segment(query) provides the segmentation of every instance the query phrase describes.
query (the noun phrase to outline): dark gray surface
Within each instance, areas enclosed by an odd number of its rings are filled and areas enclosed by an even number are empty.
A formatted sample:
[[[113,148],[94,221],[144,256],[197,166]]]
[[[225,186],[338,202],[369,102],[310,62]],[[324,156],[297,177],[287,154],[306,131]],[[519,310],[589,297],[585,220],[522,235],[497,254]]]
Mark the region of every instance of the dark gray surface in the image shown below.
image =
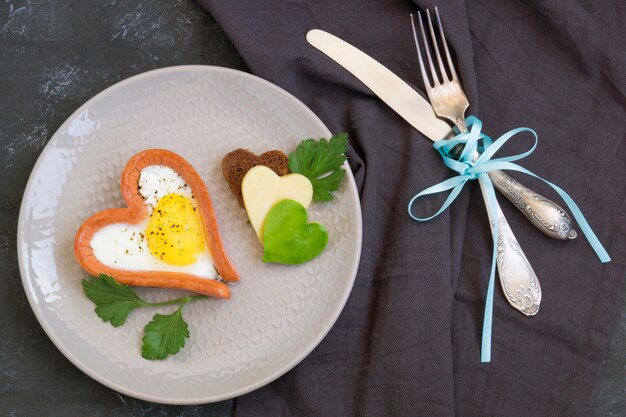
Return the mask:
[[[200,8],[187,0],[82,2],[78,1],[16,1],[0,2],[0,140],[2,174],[0,178],[0,257],[2,283],[0,293],[0,416],[228,416],[232,414],[233,401],[201,406],[164,406],[137,400],[117,393],[89,378],[63,357],[41,328],[30,308],[21,283],[16,256],[16,228],[22,193],[34,163],[49,138],[68,116],[85,101],[107,87],[125,78],[154,68],[183,64],[212,64],[246,70],[245,65],[214,20]]]
[[[622,417],[626,415],[626,285],[622,284],[620,295],[619,314],[614,324],[610,338],[610,345],[604,360],[597,385],[595,389],[592,413],[592,417]]]
[[[57,415],[129,416],[134,415],[229,416],[234,408],[230,401],[212,405],[183,407],[157,405],[123,396],[90,379],[65,359],[47,337],[33,315],[22,287],[16,260],[16,226],[22,192],[37,157],[52,134],[70,114],[86,100],[117,81],[150,69],[179,64],[210,64],[245,69],[245,65],[214,20],[194,4],[185,0],[133,1],[109,1],[94,3],[55,0],[43,1],[10,0],[0,3],[0,159],[3,174],[0,178],[0,257],[2,284],[0,293],[0,415],[28,416]],[[615,324],[611,342],[596,389],[593,416],[623,416],[626,411],[626,289],[622,288],[619,320]]]

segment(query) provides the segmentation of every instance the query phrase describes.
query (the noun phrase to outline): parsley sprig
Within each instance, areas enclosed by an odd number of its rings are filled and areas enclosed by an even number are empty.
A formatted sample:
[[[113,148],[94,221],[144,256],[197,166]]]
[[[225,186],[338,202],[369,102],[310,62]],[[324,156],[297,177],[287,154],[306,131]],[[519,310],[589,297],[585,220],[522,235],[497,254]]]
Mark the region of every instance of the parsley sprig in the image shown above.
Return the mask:
[[[348,137],[347,133],[339,133],[331,137],[329,141],[323,138],[318,141],[311,139],[307,139],[301,142],[297,147],[295,151],[289,154],[289,168],[292,173],[298,173],[307,177],[311,182],[313,186],[313,200],[316,202],[327,202],[331,201],[333,197],[332,192],[337,190],[345,174],[345,170],[340,168],[347,158],[345,154],[348,149]]]
[[[177,354],[185,345],[185,339],[189,338],[188,324],[184,320],[182,316],[183,307],[189,302],[207,297],[202,295],[184,297],[163,302],[147,302],[138,297],[131,287],[118,283],[113,277],[103,274],[88,279],[83,279],[81,283],[86,296],[96,305],[95,312],[104,322],[110,322],[112,326],[117,327],[123,325],[129,315],[134,309],[144,307],[155,307],[178,304],[179,308],[173,313],[168,315],[155,314],[152,320],[144,328],[143,344],[141,349],[142,355],[145,359],[164,359],[169,355]]]
[[[143,343],[141,350],[143,357],[147,359],[163,359],[170,355],[176,354],[185,344],[185,339],[189,337],[188,325],[182,317],[182,310],[185,304],[182,304],[173,314],[167,315],[155,314],[152,321],[147,324],[144,330],[145,334],[142,339]]]

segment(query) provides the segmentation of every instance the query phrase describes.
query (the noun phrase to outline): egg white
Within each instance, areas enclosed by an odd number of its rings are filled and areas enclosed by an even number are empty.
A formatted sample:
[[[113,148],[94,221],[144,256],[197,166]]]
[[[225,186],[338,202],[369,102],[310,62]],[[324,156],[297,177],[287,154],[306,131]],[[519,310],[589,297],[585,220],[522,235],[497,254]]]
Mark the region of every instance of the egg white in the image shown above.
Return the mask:
[[[103,264],[113,268],[134,271],[157,271],[186,273],[207,278],[215,278],[217,274],[206,244],[203,252],[199,254],[195,262],[189,265],[172,265],[165,263],[151,253],[144,235],[148,222],[148,218],[141,223],[133,225],[122,223],[110,224],[98,230],[92,238],[90,244],[96,259]],[[161,198],[169,194],[177,194],[189,198],[193,198],[191,190],[180,175],[169,167],[158,165],[145,167],[141,172],[139,180],[139,191],[148,206],[149,214],[153,211]]]
[[[183,178],[175,171],[168,167],[159,165],[145,167],[141,172],[138,183],[139,192],[144,199],[150,213],[156,206],[161,198],[169,194],[177,194],[189,198],[193,197],[190,187],[186,184]]]

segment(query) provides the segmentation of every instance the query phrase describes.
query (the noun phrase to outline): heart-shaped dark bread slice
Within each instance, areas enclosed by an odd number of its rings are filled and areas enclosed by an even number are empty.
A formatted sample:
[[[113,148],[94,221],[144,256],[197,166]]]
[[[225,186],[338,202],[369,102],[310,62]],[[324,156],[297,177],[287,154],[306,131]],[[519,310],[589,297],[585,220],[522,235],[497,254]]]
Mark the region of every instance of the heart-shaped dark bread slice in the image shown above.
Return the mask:
[[[265,152],[258,156],[247,149],[240,148],[228,153],[222,160],[222,172],[232,192],[236,197],[241,207],[244,207],[241,187],[243,179],[248,171],[252,168],[259,165],[266,166],[274,171],[279,176],[287,175],[289,173],[288,160],[288,156],[280,150],[273,150]]]

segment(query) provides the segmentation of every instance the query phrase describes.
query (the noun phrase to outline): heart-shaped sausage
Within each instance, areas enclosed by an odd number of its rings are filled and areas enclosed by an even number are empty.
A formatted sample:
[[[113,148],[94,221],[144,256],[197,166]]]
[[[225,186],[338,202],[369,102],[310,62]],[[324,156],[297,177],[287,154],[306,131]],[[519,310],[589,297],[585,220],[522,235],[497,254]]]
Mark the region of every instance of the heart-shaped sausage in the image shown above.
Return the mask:
[[[273,206],[281,200],[290,199],[296,201],[306,208],[310,205],[313,193],[312,185],[309,179],[299,174],[290,174],[280,177],[270,169],[264,166],[257,166],[250,169],[242,181],[242,193],[246,210],[251,224],[256,232],[259,239],[263,244],[263,229],[265,220],[268,213]]]
[[[307,212],[305,207],[293,200],[283,200],[274,206],[267,215],[264,228],[264,249],[263,262],[276,262],[286,264],[300,264],[308,261],[318,256],[324,249],[328,242],[328,232],[320,223],[307,223]]]
[[[244,208],[244,203],[241,189],[243,179],[249,170],[254,167],[260,165],[266,166],[272,170],[278,175],[283,176],[289,174],[288,161],[288,156],[284,153],[278,150],[273,150],[257,155],[246,149],[240,148],[228,153],[222,160],[222,172],[231,190],[236,197],[240,205]]]
[[[139,179],[143,169],[153,166],[162,166],[167,167],[178,173],[190,188],[200,216],[204,237],[215,268],[222,279],[231,282],[238,281],[239,277],[223,246],[209,193],[200,176],[190,164],[180,156],[170,151],[161,149],[150,149],[141,152],[130,159],[122,173],[121,182],[121,193],[128,208],[115,208],[102,211],[87,219],[80,227],[75,237],[74,248],[75,257],[81,266],[92,275],[105,274],[112,276],[119,282],[126,285],[160,287],[182,289],[221,298],[229,298],[230,294],[228,286],[217,280],[199,277],[188,273],[155,271],[133,271],[115,268],[105,265],[97,259],[91,245],[91,241],[97,231],[108,225],[123,223],[133,225],[139,224],[149,217],[147,205],[139,190]]]

